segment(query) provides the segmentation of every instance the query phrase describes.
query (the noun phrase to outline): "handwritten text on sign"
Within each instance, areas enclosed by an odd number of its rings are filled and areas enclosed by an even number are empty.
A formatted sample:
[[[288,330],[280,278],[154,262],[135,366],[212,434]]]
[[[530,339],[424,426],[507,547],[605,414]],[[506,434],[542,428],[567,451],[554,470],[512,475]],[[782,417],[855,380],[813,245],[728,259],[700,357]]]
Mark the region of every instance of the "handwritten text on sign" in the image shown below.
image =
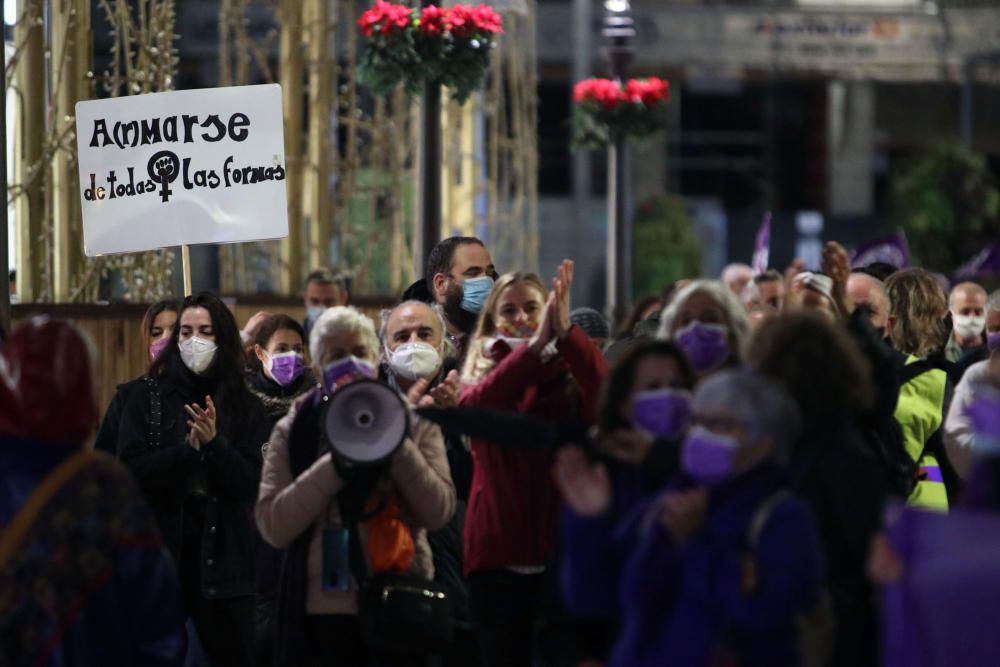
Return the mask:
[[[280,88],[276,84],[154,94],[80,103],[76,108],[85,251],[89,255],[148,250],[166,246],[272,239],[287,236],[287,221],[283,135]]]

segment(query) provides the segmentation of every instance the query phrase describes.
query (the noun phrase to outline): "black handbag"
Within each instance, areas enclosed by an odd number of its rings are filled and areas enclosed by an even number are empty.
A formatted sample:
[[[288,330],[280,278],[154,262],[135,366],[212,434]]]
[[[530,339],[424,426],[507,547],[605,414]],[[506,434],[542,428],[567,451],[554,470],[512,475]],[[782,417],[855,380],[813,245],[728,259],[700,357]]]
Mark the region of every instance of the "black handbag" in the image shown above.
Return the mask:
[[[391,573],[376,573],[369,575],[365,572],[365,561],[361,552],[359,536],[356,522],[350,525],[350,542],[352,571],[359,586],[358,597],[359,617],[364,641],[371,648],[384,653],[427,656],[444,653],[452,642],[454,634],[453,602],[442,586],[436,582],[411,575]]]
[[[359,615],[365,642],[372,648],[389,653],[413,655],[432,655],[444,653],[454,637],[453,603],[443,587],[435,582],[414,576],[384,573],[372,576],[362,586],[358,594]]]

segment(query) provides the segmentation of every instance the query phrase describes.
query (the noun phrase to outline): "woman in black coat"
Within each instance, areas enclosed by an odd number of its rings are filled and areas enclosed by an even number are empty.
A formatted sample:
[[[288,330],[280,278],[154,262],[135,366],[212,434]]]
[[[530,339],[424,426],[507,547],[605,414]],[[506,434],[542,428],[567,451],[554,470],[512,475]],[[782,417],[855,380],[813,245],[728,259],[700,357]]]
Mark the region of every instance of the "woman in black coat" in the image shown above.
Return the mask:
[[[256,537],[253,515],[262,461],[262,448],[269,438],[270,422],[261,402],[249,392],[244,380],[244,359],[237,326],[231,312],[211,293],[202,293],[184,299],[170,343],[152,366],[146,380],[130,394],[124,406],[116,440],[116,453],[131,471],[155,513],[167,545],[178,566],[187,611],[212,666],[254,665],[254,548]]]

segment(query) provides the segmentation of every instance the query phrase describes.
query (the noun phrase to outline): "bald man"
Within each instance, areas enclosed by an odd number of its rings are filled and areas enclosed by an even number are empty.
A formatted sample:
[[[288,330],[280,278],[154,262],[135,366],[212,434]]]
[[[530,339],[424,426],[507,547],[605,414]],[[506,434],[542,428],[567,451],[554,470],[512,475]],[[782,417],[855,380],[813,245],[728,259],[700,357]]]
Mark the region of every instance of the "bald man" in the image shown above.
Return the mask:
[[[983,333],[986,326],[986,291],[978,284],[971,282],[963,282],[953,288],[949,297],[949,306],[953,321],[953,334],[950,338],[945,350],[947,360],[954,363],[958,361],[967,353],[984,345],[985,341]]]
[[[847,288],[848,297],[857,308],[861,307],[865,309],[872,325],[881,335],[883,339],[888,338],[891,325],[890,305],[888,296],[882,281],[866,273],[854,272],[848,277]]]
[[[741,297],[747,286],[753,278],[753,271],[751,267],[745,264],[734,263],[726,266],[723,271],[721,276],[721,280],[727,287],[732,292],[738,297]]]

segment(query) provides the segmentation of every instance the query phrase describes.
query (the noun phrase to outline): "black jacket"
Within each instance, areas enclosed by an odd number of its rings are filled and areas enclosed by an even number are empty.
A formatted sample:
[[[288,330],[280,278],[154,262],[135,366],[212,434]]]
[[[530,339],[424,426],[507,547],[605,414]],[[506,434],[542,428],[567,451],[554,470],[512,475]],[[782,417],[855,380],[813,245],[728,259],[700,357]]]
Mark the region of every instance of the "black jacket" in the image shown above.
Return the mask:
[[[181,366],[178,361],[155,382],[145,380],[130,392],[122,407],[115,451],[128,466],[154,511],[169,550],[182,570],[182,578],[195,576],[190,567],[197,567],[198,587],[206,600],[254,595],[254,548],[256,537],[253,510],[258,490],[262,460],[262,448],[270,436],[270,423],[260,401],[248,393],[237,414],[228,413],[226,405],[218,405],[217,438],[197,452],[186,441],[188,430],[184,404],[204,401],[204,396],[213,394],[213,386]],[[159,430],[155,428],[151,414],[156,394],[161,413]],[[199,555],[197,562],[184,558],[185,552]],[[192,536],[200,535],[200,544],[191,544]],[[185,551],[185,535],[189,537]]]
[[[810,505],[816,517],[828,565],[828,586],[838,623],[834,664],[838,667],[875,667],[878,663],[878,615],[875,603],[875,591],[866,575],[866,563],[871,539],[880,528],[883,506],[888,495],[884,474],[863,435],[848,420],[838,424],[810,424],[794,449],[791,464],[794,491]]]
[[[145,378],[141,377],[116,386],[116,391],[103,417],[95,442],[95,449],[106,453],[115,457],[117,445],[119,428],[122,416],[122,411],[129,397],[134,390],[145,383]]]

